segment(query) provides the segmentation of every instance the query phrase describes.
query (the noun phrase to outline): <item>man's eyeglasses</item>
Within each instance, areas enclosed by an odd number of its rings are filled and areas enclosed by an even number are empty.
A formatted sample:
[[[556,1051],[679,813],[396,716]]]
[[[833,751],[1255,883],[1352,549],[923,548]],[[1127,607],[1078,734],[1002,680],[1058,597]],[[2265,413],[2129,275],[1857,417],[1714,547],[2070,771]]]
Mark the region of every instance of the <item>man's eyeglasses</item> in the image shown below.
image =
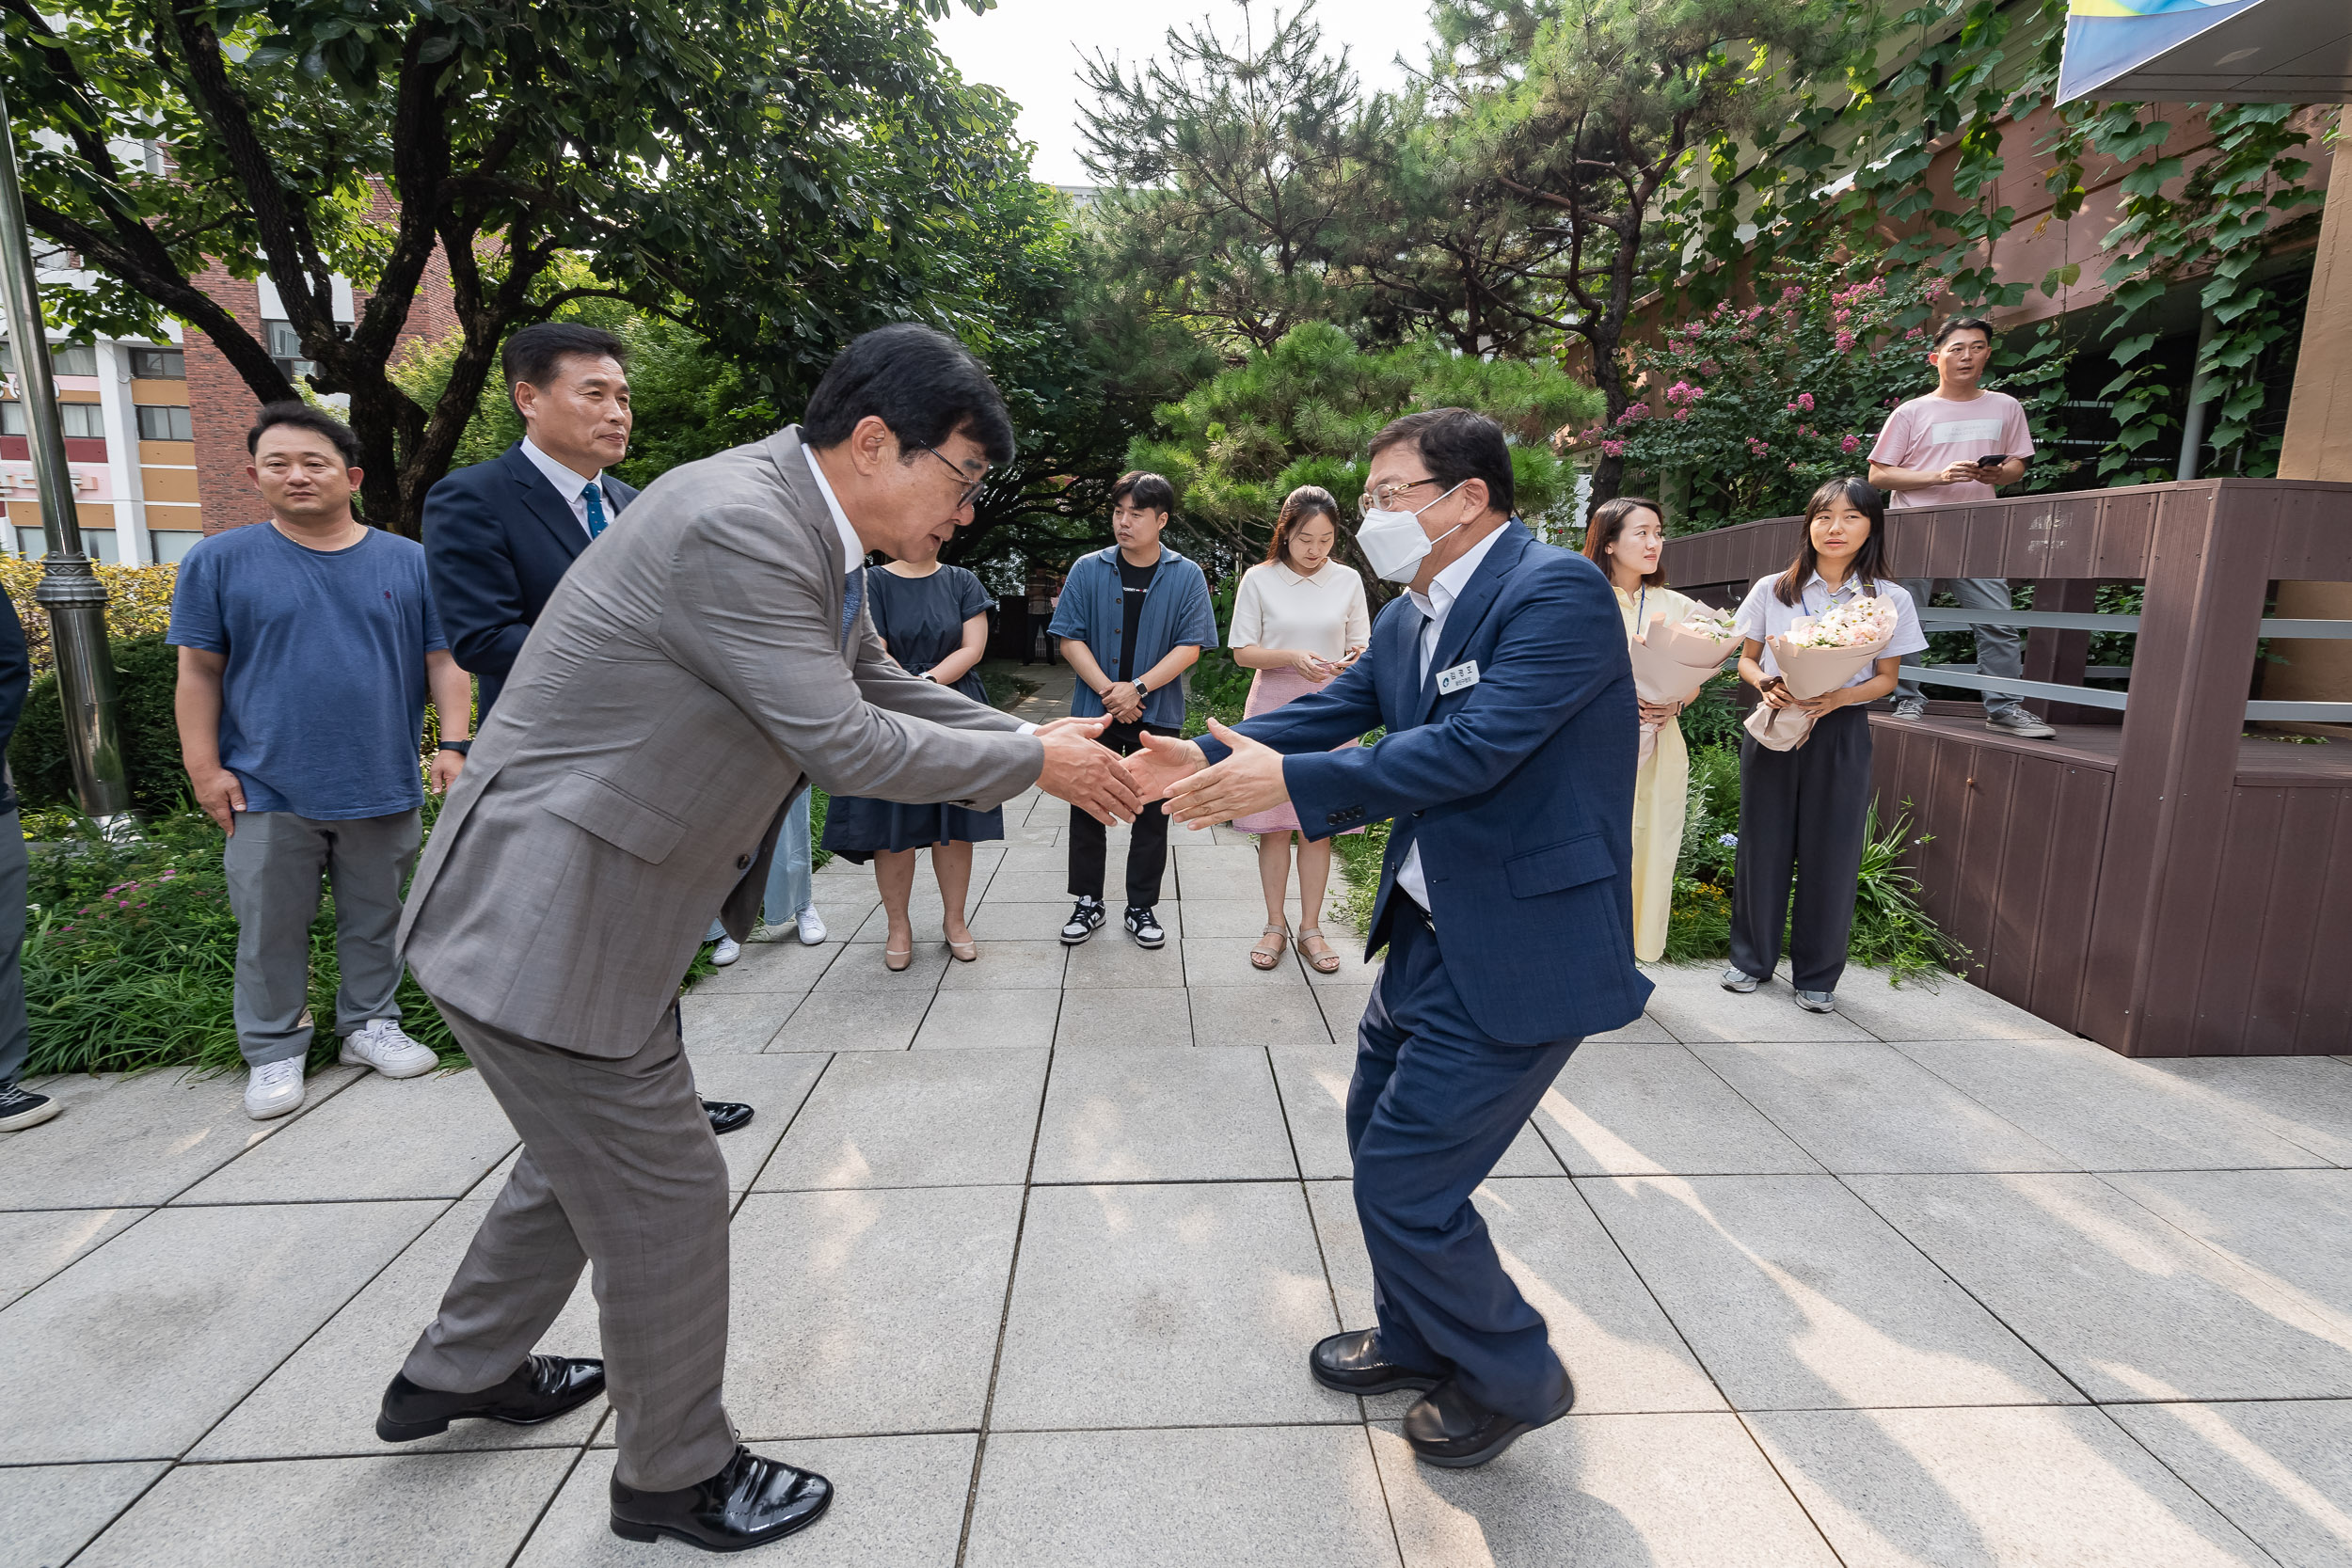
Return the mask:
[[[963,507],[972,503],[986,485],[987,478],[985,472],[979,480],[970,480],[966,470],[928,445],[915,443],[951,470],[965,484],[955,504],[955,510],[961,511]]]
[[[1438,483],[1433,477],[1406,482],[1392,482],[1360,495],[1359,499],[1359,515],[1374,510],[1389,510],[1399,497],[1420,486]]]

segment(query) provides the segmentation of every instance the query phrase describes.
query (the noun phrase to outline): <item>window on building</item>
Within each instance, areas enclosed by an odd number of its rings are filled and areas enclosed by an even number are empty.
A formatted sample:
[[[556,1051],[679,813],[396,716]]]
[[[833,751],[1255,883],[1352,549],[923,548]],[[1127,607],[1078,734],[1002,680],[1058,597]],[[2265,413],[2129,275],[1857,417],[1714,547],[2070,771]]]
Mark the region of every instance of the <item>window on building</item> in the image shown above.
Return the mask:
[[[99,372],[95,345],[84,343],[59,345],[52,351],[54,374],[95,377]]]
[[[316,363],[302,356],[303,351],[298,335],[290,322],[279,320],[264,320],[263,325],[266,350],[289,379],[297,381],[316,372]]]
[[[0,436],[24,436],[29,433],[25,406],[22,402],[11,401],[0,404]]]
[[[138,436],[144,441],[192,441],[191,413],[189,407],[177,405],[139,405],[136,410]]]
[[[151,531],[153,562],[164,563],[177,563],[183,559],[192,546],[203,537],[199,531]]]
[[[103,439],[105,435],[102,406],[96,404],[67,403],[58,404],[64,436],[71,439]],[[26,406],[22,401],[0,403],[0,436],[28,436],[29,426]]]
[[[130,349],[132,373],[136,379],[185,379],[184,351],[177,348],[147,348],[135,346]]]

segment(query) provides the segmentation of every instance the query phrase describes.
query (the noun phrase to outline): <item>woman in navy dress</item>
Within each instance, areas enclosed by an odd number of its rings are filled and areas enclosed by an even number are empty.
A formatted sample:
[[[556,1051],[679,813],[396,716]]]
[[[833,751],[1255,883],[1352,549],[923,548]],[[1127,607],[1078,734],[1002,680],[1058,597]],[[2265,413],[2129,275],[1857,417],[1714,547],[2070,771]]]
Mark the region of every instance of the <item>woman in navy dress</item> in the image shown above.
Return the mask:
[[[975,843],[1003,838],[1002,810],[977,811],[947,804],[911,805],[868,799],[837,797],[829,801],[821,847],[857,864],[872,860],[887,922],[883,962],[894,973],[912,963],[914,941],[909,911],[917,851],[928,845],[944,903],[944,936],[951,956],[967,963],[978,957],[965,920]],[[934,562],[898,562],[866,569],[866,599],[877,632],[894,659],[907,670],[986,703],[985,689],[974,670],[986,649],[988,594],[973,572]]]

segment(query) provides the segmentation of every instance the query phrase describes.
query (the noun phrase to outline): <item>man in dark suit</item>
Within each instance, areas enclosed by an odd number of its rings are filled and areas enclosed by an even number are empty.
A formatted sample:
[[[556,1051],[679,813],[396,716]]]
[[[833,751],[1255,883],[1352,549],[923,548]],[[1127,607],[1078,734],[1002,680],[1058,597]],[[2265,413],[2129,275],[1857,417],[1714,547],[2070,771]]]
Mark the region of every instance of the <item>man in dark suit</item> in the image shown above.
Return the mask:
[[[1630,840],[1639,718],[1624,633],[1610,586],[1589,560],[1539,543],[1514,515],[1510,453],[1500,427],[1470,410],[1440,409],[1399,419],[1375,438],[1359,546],[1382,578],[1410,585],[1379,617],[1368,652],[1324,690],[1196,742],[1155,739],[1131,768],[1144,795],[1166,791],[1177,818],[1200,826],[1292,802],[1304,831],[1316,839],[1385,817],[1392,822],[1367,950],[1389,953],[1363,1020],[1347,1111],[1356,1201],[1375,1275],[1377,1327],[1328,1337],[1311,1353],[1311,1374],[1342,1392],[1425,1391],[1402,1424],[1417,1455],[1440,1466],[1479,1465],[1570,1408],[1574,1391],[1539,1315],[1506,1275],[1471,1198],[1583,1037],[1630,1023],[1650,993],[1630,951]],[[1371,748],[1329,750],[1378,725],[1389,733]]]
[[[626,345],[611,332],[573,323],[541,323],[514,332],[502,349],[502,371],[527,435],[497,459],[453,471],[432,487],[425,501],[421,524],[432,593],[457,663],[479,681],[479,721],[485,721],[532,626],[574,561],[639,493],[604,471],[626,456],[633,421],[626,369]]]

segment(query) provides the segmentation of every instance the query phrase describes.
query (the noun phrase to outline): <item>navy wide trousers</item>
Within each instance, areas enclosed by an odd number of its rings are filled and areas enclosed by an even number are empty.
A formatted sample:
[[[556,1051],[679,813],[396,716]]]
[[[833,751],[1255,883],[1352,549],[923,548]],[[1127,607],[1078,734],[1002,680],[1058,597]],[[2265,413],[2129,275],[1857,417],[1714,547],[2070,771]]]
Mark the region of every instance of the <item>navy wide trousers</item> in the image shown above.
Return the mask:
[[[1437,937],[1401,892],[1386,964],[1359,1028],[1359,1055],[1346,1110],[1356,1203],[1373,1270],[1381,1354],[1390,1361],[1432,1372],[1449,1372],[1485,1408],[1536,1422],[1555,1409],[1565,1390],[1566,1373],[1549,1344],[1546,1323],[1505,1273],[1470,1196],[1496,1165],[1581,1039],[1528,1047],[1497,1042],[1478,1030],[1444,969]]]

